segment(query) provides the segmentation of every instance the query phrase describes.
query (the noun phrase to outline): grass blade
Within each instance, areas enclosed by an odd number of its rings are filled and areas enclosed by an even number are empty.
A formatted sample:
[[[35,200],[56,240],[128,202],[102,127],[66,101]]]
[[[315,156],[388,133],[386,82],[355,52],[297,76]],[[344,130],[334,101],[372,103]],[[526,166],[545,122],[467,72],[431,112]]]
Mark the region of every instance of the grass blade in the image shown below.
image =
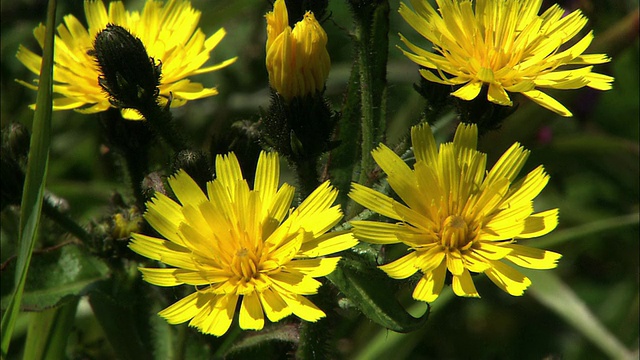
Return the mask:
[[[532,280],[532,285],[529,291],[537,300],[572,326],[599,348],[612,359],[631,359],[638,358],[626,348],[599,320],[589,309],[586,305],[554,272],[534,271],[527,269],[520,269]]]
[[[8,307],[2,319],[1,350],[4,359],[7,355],[14,327],[20,308],[20,304],[33,248],[34,248],[36,232],[40,217],[49,155],[52,106],[53,54],[56,0],[49,0],[47,11],[46,29],[38,92],[32,130],[30,149],[21,206],[20,233],[20,242],[16,275],[16,288]]]

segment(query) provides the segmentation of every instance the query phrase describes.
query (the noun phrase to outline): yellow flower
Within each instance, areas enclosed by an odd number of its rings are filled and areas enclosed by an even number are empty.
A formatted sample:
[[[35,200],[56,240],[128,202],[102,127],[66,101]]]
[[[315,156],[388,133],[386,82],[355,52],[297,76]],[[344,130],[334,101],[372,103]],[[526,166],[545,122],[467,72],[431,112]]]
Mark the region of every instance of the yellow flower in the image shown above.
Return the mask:
[[[134,207],[117,213],[112,216],[113,226],[111,235],[115,239],[125,239],[129,237],[132,232],[140,231],[143,221],[141,215],[138,210]]]
[[[279,188],[279,161],[277,153],[262,153],[259,157],[253,191],[242,177],[238,161],[233,153],[216,158],[217,179],[207,184],[207,196],[183,170],[169,179],[169,183],[180,204],[159,193],[149,204],[145,218],[152,227],[167,240],[134,233],[130,249],[149,258],[163,262],[171,268],[140,268],[146,282],[160,286],[193,285],[196,291],[158,313],[172,324],[187,322],[204,333],[222,336],[228,329],[234,316],[236,305],[240,299],[239,325],[242,329],[263,329],[265,312],[269,321],[276,322],[293,313],[304,320],[314,322],[326,315],[303,295],[316,294],[321,283],[314,279],[332,273],[340,257],[319,258],[349,248],[358,243],[350,232],[328,232],[342,217],[340,206],[331,206],[338,193],[327,182],[321,185],[295,209],[290,209],[295,189],[285,183]]]
[[[327,36],[321,25],[317,21],[312,12],[306,12],[302,20],[294,25],[293,31],[288,24],[288,13],[284,0],[276,0],[274,4],[274,10],[265,15],[267,23],[266,64],[271,86],[288,101],[295,97],[300,97],[323,90],[330,68],[330,59],[326,48]]]
[[[534,213],[532,202],[549,180],[541,165],[514,184],[514,179],[524,164],[529,152],[516,143],[508,149],[489,172],[485,172],[486,154],[477,151],[477,125],[459,125],[453,142],[442,144],[438,152],[431,130],[427,124],[412,128],[411,135],[416,162],[412,170],[388,147],[381,145],[371,153],[375,160],[388,176],[388,182],[405,204],[359,184],[353,184],[350,197],[362,205],[399,222],[393,224],[373,221],[352,221],[357,239],[378,244],[404,243],[411,248],[409,254],[381,267],[390,277],[400,279],[407,278],[420,270],[423,275],[413,292],[414,299],[431,302],[437,298],[443,286],[447,269],[453,275],[452,288],[458,296],[479,297],[469,272],[484,273],[499,287],[511,295],[518,296],[530,285],[530,280],[504,261],[528,268],[539,269],[553,269],[561,254],[515,244],[514,239],[538,237],[552,231],[557,225],[558,209]]]
[[[98,84],[99,70],[95,60],[88,52],[93,48],[93,42],[97,34],[110,23],[124,27],[143,42],[150,57],[162,63],[162,75],[160,87],[160,102],[166,103],[169,93],[173,94],[172,107],[182,106],[188,101],[215,95],[219,92],[214,88],[205,88],[199,83],[191,82],[187,77],[214,71],[232,64],[237,58],[227,60],[212,66],[202,67],[210,58],[210,53],[225,36],[225,30],[221,29],[207,39],[204,34],[197,26],[201,13],[193,8],[188,0],[168,0],[165,4],[161,1],[148,0],[141,13],[126,11],[121,1],[110,2],[108,12],[102,1],[85,1],[84,7],[88,25],[88,31],[74,15],[65,15],[63,24],[58,26],[55,42],[54,73],[54,81],[53,92],[63,96],[54,99],[53,110],[64,110],[73,109],[83,113],[94,113],[106,110],[111,106],[107,95]],[[32,73],[39,74],[42,57],[20,45],[17,57]],[[41,24],[34,31],[34,35],[42,47],[45,33],[45,26]],[[127,119],[142,119],[134,110],[122,111]],[[19,80],[22,84],[34,89],[38,87]]]
[[[511,106],[512,102],[507,92],[521,93],[540,105],[563,116],[572,116],[571,112],[556,100],[538,88],[575,89],[586,86],[600,90],[611,90],[612,77],[592,72],[592,66],[579,66],[605,63],[611,60],[604,54],[583,54],[594,37],[592,31],[571,46],[566,46],[588,22],[579,9],[565,16],[562,8],[555,4],[542,14],[538,15],[543,0],[477,0],[473,9],[471,1],[438,0],[438,12],[425,0],[410,0],[415,12],[402,3],[399,12],[408,24],[432,43],[435,53],[427,51],[413,44],[400,34],[401,39],[411,52],[402,50],[408,58],[427,69],[421,69],[420,73],[426,80],[447,85],[464,85],[451,94],[466,101],[477,97],[483,85],[488,85],[488,100],[499,105]],[[559,70],[564,65],[573,65],[569,69]]]

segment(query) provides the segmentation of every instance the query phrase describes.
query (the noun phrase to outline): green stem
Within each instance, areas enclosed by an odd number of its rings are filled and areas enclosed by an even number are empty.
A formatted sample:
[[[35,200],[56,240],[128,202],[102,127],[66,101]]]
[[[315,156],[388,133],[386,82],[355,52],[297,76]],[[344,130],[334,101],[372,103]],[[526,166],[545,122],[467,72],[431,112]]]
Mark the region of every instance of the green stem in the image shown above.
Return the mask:
[[[178,327],[177,331],[176,360],[182,360],[186,359],[187,336],[187,331],[188,329],[186,324],[183,324]]]
[[[299,183],[299,187],[298,192],[301,200],[303,200],[307,197],[317,188],[319,184],[317,166],[318,162],[316,157],[311,157],[310,158],[297,160],[295,163],[295,168],[297,175]]]
[[[331,329],[336,325],[335,321],[337,314],[333,313],[332,309],[334,305],[331,299],[336,297],[331,292],[331,288],[326,279],[322,279],[323,284],[319,289],[318,294],[312,297],[312,301],[328,315],[314,323],[303,321],[300,326],[299,337],[299,344],[296,353],[296,359],[301,360],[305,360],[328,359],[335,358],[334,347],[330,342],[332,338],[332,333]]]
[[[47,199],[43,203],[42,211],[47,217],[55,222],[65,230],[80,240],[86,245],[91,244],[91,236],[88,232],[69,217],[61,212]]]
[[[358,48],[357,62],[360,73],[362,141],[361,147],[362,153],[359,181],[360,185],[370,183],[370,175],[375,166],[370,153],[376,145],[384,140],[386,124],[386,70],[388,55],[389,5],[387,0],[372,4],[373,8],[356,17],[356,36]]]
[[[190,148],[184,136],[174,125],[172,115],[167,107],[162,107],[155,102],[142,108],[138,109],[152,129],[177,153],[183,150]]]
[[[369,44],[368,28],[364,28],[363,23],[356,27],[356,36],[359,41],[360,49],[357,56],[358,68],[360,72],[361,96],[361,125],[362,133],[361,152],[362,156],[361,161],[359,183],[364,184],[368,183],[368,178],[369,174],[373,168],[373,161],[371,154],[374,144],[374,122],[372,84],[370,62],[368,51]]]

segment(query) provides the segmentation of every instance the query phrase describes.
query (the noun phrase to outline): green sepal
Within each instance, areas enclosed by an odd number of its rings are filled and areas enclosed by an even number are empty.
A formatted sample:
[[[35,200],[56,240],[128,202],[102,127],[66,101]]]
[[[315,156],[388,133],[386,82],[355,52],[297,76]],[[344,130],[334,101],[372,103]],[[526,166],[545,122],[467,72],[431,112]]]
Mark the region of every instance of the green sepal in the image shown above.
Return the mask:
[[[41,311],[58,305],[69,299],[86,294],[93,284],[106,278],[109,272],[107,265],[97,258],[93,257],[83,248],[73,243],[63,246],[33,254],[23,295],[20,309],[30,311]],[[0,288],[1,294],[1,306],[4,310],[8,305],[14,285],[16,266],[15,257],[7,263],[0,276],[1,282]]]
[[[390,330],[402,333],[412,332],[422,327],[428,318],[429,309],[420,318],[416,318],[409,314],[389,291],[393,286],[389,284],[390,280],[385,274],[370,262],[362,260],[354,255],[346,255],[342,259],[335,271],[326,277],[347,297],[347,299],[353,304],[368,318],[374,322]]]

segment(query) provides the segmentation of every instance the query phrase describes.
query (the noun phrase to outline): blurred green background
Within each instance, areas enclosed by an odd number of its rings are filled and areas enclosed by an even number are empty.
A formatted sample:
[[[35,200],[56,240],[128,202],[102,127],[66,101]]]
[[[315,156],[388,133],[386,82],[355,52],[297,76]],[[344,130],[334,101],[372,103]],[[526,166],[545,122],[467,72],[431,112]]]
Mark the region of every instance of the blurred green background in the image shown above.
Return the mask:
[[[638,219],[640,189],[638,0],[570,0],[558,2],[567,10],[580,8],[590,20],[585,32],[593,28],[596,39],[587,53],[604,52],[613,57],[612,63],[596,66],[596,71],[616,77],[611,92],[584,90],[550,92],[574,112],[574,118],[563,118],[515,96],[521,107],[499,129],[480,140],[480,150],[487,152],[491,163],[516,140],[533,151],[522,173],[543,163],[552,179],[535,204],[540,210],[560,207],[560,227],[546,237],[527,241],[527,245],[546,248],[564,254],[555,272],[561,284],[545,276],[532,276],[534,287],[521,298],[514,298],[500,291],[481,275],[475,278],[482,299],[465,299],[445,294],[433,304],[431,318],[420,331],[401,335],[381,328],[355,312],[347,312],[337,332],[340,353],[346,358],[373,359],[543,359],[602,359],[614,357],[614,350],[605,351],[610,336],[638,358],[639,286],[639,232]],[[194,101],[173,111],[175,119],[202,149],[208,149],[211,138],[239,120],[258,120],[258,109],[268,107],[269,96],[267,74],[264,66],[265,14],[272,7],[268,0],[197,1],[192,5],[203,12],[200,24],[206,35],[223,26],[229,33],[213,53],[212,63],[238,55],[238,61],[227,69],[195,78],[206,86],[217,85],[220,96]],[[69,214],[83,224],[107,214],[109,199],[114,192],[128,193],[123,174],[102,142],[97,116],[65,111],[54,112],[52,145],[47,190],[69,203]],[[39,48],[31,32],[45,17],[46,2],[41,0],[1,1],[1,77],[0,110],[2,129],[16,121],[29,127],[34,113],[26,106],[35,102],[35,92],[18,85],[13,79],[31,80],[35,78],[14,56],[20,43],[37,52]],[[400,54],[398,32],[421,44],[426,45],[397,15],[398,1],[391,1],[390,57],[388,67],[388,142],[393,145],[408,134],[409,125],[418,122],[424,103],[412,86],[420,80],[416,66]],[[335,110],[340,110],[354,54],[350,38],[353,23],[345,0],[331,0],[324,27],[328,34],[332,68],[326,90]],[[88,308],[80,304],[69,352],[78,358],[112,358],[112,354]],[[2,211],[2,262],[15,254],[17,218],[14,208]],[[82,0],[61,0],[58,9],[58,24],[64,14],[73,14],[84,23]],[[51,232],[37,248],[65,241],[69,237],[45,221],[44,229]],[[425,306],[411,302],[409,289],[399,289],[398,297],[419,315]],[[582,323],[589,314],[606,329],[604,339]],[[564,304],[577,311],[564,319],[551,309]],[[141,9],[143,1],[124,1],[128,9]],[[26,329],[23,322],[15,334],[18,344]],[[577,303],[569,303],[563,290],[575,295]],[[545,297],[545,286],[558,296]],[[583,304],[590,312],[579,312]]]

